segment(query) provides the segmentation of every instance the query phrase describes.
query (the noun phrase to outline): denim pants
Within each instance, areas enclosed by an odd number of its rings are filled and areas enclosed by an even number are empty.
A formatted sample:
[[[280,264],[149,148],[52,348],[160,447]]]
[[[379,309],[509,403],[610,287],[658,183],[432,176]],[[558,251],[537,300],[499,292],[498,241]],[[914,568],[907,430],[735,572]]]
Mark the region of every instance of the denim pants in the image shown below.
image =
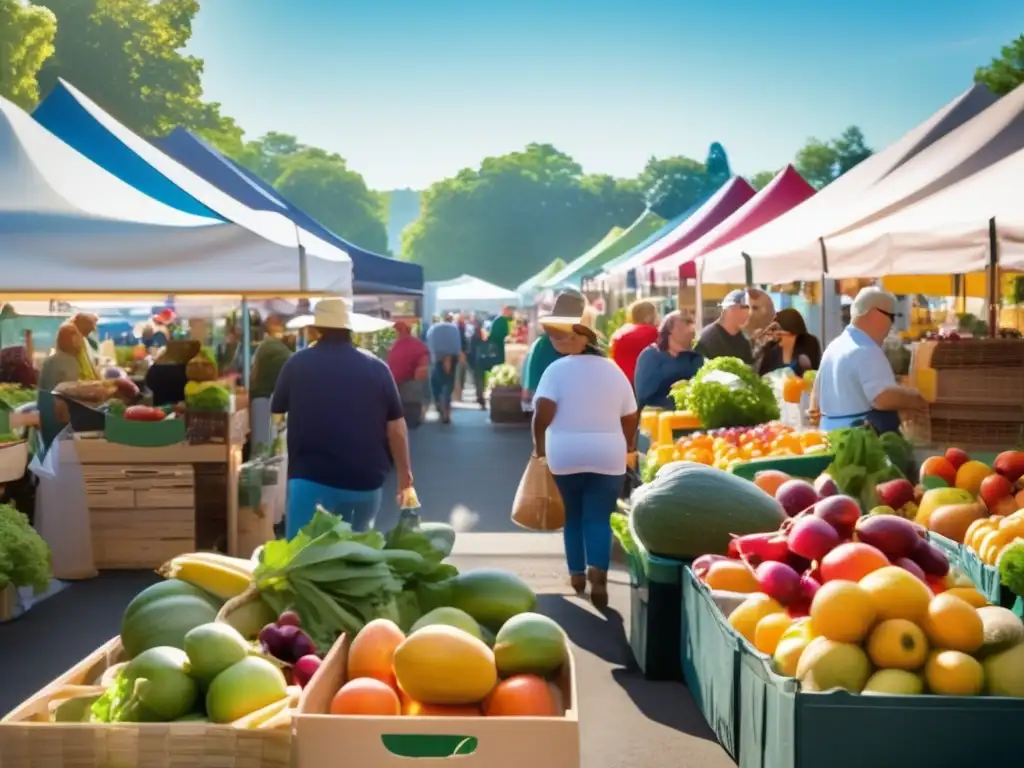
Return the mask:
[[[444,367],[444,359],[440,360],[433,364],[431,374],[431,388],[435,406],[441,411],[449,409],[451,405],[455,381],[457,358],[453,357],[450,359],[450,372],[445,372]]]
[[[300,530],[310,522],[318,505],[351,525],[355,531],[363,532],[372,528],[381,505],[383,496],[383,490],[355,491],[334,488],[303,479],[289,479],[288,490],[286,525],[286,538],[292,540]]]
[[[553,476],[562,497],[565,509],[565,523],[563,529],[564,544],[568,569],[571,574],[580,574],[585,572],[587,566],[602,570],[609,570],[611,556],[612,536],[610,516],[614,510],[625,475],[608,475],[593,473],[579,473]]]

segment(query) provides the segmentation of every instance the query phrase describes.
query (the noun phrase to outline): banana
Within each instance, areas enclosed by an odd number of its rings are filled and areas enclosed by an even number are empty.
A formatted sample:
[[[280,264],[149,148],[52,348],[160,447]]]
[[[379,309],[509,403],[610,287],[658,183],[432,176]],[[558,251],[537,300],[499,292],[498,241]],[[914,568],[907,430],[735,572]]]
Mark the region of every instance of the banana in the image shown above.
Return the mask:
[[[208,592],[221,600],[228,600],[239,595],[250,585],[252,578],[251,573],[247,574],[244,571],[200,558],[195,555],[183,555],[172,559],[159,570],[165,578],[175,578],[187,582]]]
[[[215,564],[219,564],[230,569],[234,569],[248,576],[251,576],[255,567],[255,563],[247,559],[232,557],[216,552],[197,552],[189,554],[189,557],[199,561],[208,562]]]
[[[287,714],[290,720],[290,711],[291,699],[288,695],[281,699],[233,722],[232,726],[239,729],[251,729],[266,728],[268,723],[283,714]]]

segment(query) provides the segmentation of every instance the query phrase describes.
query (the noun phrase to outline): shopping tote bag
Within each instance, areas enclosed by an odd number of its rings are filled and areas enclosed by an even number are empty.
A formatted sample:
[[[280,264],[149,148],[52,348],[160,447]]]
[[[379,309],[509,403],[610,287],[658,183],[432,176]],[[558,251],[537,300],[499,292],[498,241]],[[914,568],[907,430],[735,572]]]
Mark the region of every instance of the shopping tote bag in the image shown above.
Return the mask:
[[[558,531],[563,527],[565,518],[564,504],[549,468],[545,462],[535,457],[531,457],[522,477],[514,499],[511,518],[516,525],[534,531]]]

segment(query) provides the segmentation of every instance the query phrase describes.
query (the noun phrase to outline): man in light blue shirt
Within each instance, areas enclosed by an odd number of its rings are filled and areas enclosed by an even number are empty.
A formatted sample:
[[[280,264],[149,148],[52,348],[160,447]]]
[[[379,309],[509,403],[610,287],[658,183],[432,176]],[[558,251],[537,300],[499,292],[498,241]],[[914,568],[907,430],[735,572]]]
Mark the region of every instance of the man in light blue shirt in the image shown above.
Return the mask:
[[[434,401],[439,413],[442,423],[450,423],[452,394],[454,389],[456,366],[463,351],[463,339],[462,334],[451,313],[446,313],[443,322],[432,324],[427,333],[426,342],[432,357],[431,386]]]
[[[851,308],[851,322],[841,335],[829,344],[822,358],[812,394],[811,411],[820,413],[822,430],[829,431],[864,422],[874,426],[880,433],[900,431],[899,410],[919,410],[926,405],[918,390],[897,385],[894,372],[881,347],[898,316],[896,297],[876,287],[867,287],[859,292]]]

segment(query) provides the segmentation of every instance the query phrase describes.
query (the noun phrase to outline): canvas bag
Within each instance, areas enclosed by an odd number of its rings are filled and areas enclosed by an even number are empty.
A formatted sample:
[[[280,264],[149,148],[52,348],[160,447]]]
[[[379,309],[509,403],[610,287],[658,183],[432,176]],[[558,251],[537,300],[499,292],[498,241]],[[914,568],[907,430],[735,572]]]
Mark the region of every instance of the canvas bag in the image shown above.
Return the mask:
[[[565,521],[565,513],[564,504],[549,468],[545,462],[535,457],[531,457],[520,481],[513,503],[511,518],[514,523],[523,528],[534,531],[548,532],[561,530]]]

